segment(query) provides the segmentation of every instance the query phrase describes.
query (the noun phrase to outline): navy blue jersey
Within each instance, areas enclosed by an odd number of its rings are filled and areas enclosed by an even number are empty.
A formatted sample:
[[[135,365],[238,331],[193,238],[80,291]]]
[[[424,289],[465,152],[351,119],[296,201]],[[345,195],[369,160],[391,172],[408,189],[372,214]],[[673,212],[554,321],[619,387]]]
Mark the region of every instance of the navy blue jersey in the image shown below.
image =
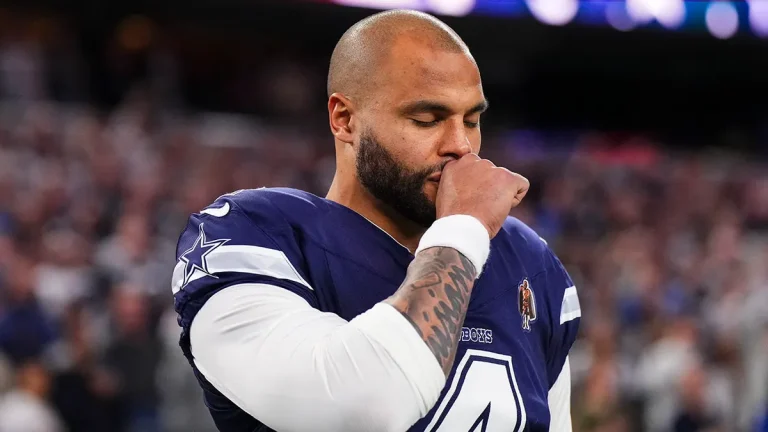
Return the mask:
[[[261,189],[237,191],[219,198],[208,208],[192,216],[179,239],[173,285],[175,306],[182,331],[180,346],[194,368],[189,341],[189,329],[196,314],[211,295],[234,284],[266,283],[287,289],[305,299],[313,307],[350,320],[396,292],[414,255],[387,234],[351,209],[308,193],[290,189]],[[548,431],[549,423],[548,392],[559,375],[577,333],[580,311],[575,287],[562,264],[535,232],[511,216],[491,243],[490,257],[472,292],[454,366],[436,406],[409,430],[413,431],[484,430],[483,423],[493,422],[496,429],[511,431]],[[245,432],[269,430],[217,391],[196,369],[206,402],[219,429],[225,432]]]

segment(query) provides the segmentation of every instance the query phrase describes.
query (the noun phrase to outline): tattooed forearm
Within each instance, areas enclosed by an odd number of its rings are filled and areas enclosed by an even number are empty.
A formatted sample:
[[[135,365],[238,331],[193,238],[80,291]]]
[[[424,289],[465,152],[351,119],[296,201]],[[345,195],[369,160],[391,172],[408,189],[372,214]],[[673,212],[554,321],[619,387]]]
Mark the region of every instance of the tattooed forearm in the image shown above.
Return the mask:
[[[411,323],[432,351],[447,376],[452,368],[463,323],[477,272],[472,263],[455,249],[443,247],[436,247],[421,251],[410,265],[404,282],[395,294],[385,301],[400,311]]]

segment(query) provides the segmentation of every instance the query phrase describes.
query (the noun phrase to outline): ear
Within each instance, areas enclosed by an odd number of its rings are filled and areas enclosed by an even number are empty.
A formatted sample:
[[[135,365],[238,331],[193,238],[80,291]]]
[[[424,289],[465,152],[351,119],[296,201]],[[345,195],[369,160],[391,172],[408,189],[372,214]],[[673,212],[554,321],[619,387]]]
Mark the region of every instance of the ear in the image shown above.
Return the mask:
[[[354,130],[352,122],[352,116],[354,108],[350,99],[340,93],[334,93],[329,97],[328,104],[329,120],[331,131],[335,138],[344,143],[353,143]]]

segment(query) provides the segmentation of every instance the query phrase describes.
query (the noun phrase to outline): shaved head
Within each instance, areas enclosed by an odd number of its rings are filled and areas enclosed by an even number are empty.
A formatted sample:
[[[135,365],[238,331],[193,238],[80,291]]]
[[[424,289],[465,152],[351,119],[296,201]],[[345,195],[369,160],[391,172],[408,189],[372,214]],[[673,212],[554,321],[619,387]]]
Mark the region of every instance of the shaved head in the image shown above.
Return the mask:
[[[327,84],[328,95],[338,92],[355,99],[364,98],[369,88],[377,83],[377,73],[382,69],[381,65],[393,54],[397,42],[403,39],[410,39],[427,45],[430,49],[465,54],[471,57],[468,49],[464,42],[450,27],[431,15],[411,10],[392,10],[375,14],[360,21],[347,30],[336,45],[331,58]]]

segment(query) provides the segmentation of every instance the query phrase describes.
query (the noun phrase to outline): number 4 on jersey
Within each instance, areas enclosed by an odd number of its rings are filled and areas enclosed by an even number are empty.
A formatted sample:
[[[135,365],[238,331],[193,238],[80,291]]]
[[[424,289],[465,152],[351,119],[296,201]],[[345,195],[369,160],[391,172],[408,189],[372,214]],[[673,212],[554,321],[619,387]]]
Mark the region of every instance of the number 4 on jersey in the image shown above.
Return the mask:
[[[432,420],[426,430],[432,432],[507,432],[525,430],[526,416],[522,397],[518,388],[510,356],[478,350],[467,350],[457,368],[450,388],[443,398]]]

